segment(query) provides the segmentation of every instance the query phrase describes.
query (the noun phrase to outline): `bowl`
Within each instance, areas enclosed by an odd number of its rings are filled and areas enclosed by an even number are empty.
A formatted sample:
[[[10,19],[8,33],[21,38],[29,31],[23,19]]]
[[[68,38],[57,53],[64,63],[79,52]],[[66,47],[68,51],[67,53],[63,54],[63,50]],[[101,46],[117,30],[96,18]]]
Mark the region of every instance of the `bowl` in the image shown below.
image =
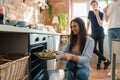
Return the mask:
[[[6,25],[10,25],[15,26],[18,22],[19,21],[13,20],[6,20],[5,23]]]
[[[26,27],[27,26],[27,22],[23,21],[18,21],[18,24],[17,22],[16,26],[21,27]]]

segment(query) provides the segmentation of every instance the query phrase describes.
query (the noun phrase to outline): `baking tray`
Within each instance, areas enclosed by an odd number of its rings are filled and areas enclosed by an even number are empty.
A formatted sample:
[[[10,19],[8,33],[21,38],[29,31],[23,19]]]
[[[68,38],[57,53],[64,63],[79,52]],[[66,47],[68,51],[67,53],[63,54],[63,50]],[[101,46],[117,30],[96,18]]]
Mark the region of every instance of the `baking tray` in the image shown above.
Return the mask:
[[[34,52],[33,54],[40,58],[41,59],[45,60],[56,59],[56,57],[42,57],[39,55],[37,54],[40,52]]]

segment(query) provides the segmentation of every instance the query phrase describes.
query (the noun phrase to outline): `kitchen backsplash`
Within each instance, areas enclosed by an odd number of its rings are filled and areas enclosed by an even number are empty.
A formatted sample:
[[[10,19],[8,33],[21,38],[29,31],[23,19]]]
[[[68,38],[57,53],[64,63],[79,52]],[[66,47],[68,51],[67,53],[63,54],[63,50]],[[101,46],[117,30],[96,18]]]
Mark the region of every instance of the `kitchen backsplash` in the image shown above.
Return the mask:
[[[46,11],[42,12],[40,12],[40,7],[32,0],[3,0],[3,4],[5,8],[5,17],[6,19],[17,20],[23,20],[28,22],[32,24],[36,22],[42,23],[45,24],[45,22],[46,22],[44,17],[46,13]],[[36,15],[37,13],[37,17]],[[37,18],[38,16],[38,20]],[[43,20],[40,20],[41,19]]]

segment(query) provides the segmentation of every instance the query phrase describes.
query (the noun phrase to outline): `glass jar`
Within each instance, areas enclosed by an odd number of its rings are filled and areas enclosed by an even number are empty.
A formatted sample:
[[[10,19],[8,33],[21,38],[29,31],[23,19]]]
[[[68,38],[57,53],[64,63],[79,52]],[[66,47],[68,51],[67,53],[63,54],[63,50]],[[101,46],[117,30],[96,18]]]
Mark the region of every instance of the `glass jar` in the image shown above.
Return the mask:
[[[4,21],[5,9],[3,5],[3,0],[0,0],[0,24],[4,24]]]

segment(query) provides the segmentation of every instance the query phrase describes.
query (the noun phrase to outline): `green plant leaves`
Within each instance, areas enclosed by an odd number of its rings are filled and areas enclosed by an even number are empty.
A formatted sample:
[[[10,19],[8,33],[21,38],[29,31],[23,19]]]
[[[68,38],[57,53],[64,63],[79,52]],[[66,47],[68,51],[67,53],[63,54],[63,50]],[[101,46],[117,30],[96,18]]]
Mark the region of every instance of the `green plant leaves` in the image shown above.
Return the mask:
[[[68,15],[66,13],[62,12],[61,11],[58,15],[58,21],[59,21],[58,25],[60,29],[65,29],[68,21]]]
[[[48,1],[47,4],[49,8],[48,9],[49,17],[53,16],[52,15],[52,7],[50,3]]]
[[[108,4],[109,0],[104,0],[108,6]]]

